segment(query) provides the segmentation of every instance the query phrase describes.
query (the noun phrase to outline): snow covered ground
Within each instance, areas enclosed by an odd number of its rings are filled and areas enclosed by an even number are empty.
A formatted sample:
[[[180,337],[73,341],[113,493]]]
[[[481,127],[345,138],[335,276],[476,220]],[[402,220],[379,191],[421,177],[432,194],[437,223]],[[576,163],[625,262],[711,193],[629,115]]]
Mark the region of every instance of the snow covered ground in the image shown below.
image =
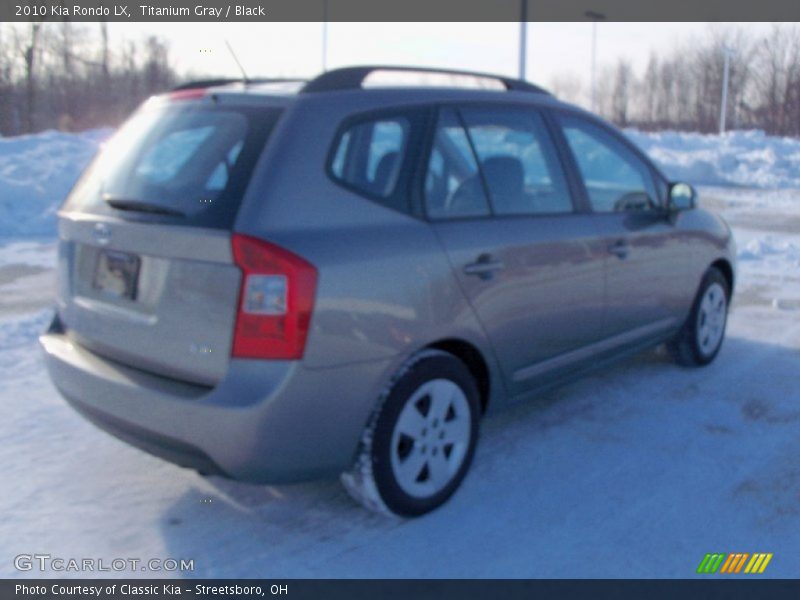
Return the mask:
[[[708,136],[630,134],[675,176],[716,187],[701,187],[701,203],[723,213],[734,227],[739,247],[739,281],[725,345],[716,362],[704,370],[676,368],[661,351],[648,352],[609,371],[589,377],[486,420],[473,469],[458,494],[442,509],[414,521],[391,520],[367,513],[353,503],[336,481],[277,487],[253,486],[197,475],[154,459],[96,430],[64,404],[45,375],[35,339],[48,322],[54,254],[52,209],[104,133],[76,136],[53,134],[0,141],[0,440],[0,577],[20,576],[11,563],[17,553],[45,553],[64,558],[194,558],[196,577],[688,577],[707,552],[774,552],[765,576],[800,578],[800,278],[800,143],[737,133],[740,143]],[[775,153],[770,166],[736,151],[751,141],[748,152],[757,155],[759,140],[766,140],[762,154]],[[23,152],[65,166],[24,166]],[[129,576],[164,576],[160,573],[127,572]],[[692,177],[692,173],[714,173],[714,179]]]

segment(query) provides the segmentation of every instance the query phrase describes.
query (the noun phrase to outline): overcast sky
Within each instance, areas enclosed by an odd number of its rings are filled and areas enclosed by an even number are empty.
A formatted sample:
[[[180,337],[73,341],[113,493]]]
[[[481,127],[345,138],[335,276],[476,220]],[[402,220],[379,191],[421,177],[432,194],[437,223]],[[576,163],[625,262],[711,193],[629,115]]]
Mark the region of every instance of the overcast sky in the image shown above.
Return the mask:
[[[519,23],[329,23],[328,28],[328,67],[362,64],[404,64],[468,69],[517,75]],[[204,74],[235,76],[239,73],[224,44],[226,38],[232,44],[250,76],[312,76],[322,69],[322,24],[318,23],[141,23],[133,24],[111,23],[112,33],[132,39],[152,32],[170,40],[173,64],[180,70]],[[626,23],[602,22],[597,25],[597,65],[613,65],[621,56],[629,59],[637,70],[643,70],[652,49],[668,55],[680,43],[704,34],[713,28],[740,27],[762,32],[771,26],[765,23],[714,24],[702,23]],[[591,61],[592,23],[528,23],[528,79],[548,87],[559,73],[578,78],[588,87]]]

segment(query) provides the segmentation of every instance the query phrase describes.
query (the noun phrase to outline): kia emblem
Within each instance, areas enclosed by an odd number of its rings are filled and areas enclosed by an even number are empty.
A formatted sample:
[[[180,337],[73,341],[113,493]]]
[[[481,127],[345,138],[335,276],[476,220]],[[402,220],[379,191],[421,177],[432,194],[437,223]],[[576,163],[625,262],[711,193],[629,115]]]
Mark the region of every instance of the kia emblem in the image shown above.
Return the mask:
[[[111,236],[111,228],[105,223],[95,223],[93,230],[93,235],[94,239],[98,244],[102,245],[106,245],[110,242]]]

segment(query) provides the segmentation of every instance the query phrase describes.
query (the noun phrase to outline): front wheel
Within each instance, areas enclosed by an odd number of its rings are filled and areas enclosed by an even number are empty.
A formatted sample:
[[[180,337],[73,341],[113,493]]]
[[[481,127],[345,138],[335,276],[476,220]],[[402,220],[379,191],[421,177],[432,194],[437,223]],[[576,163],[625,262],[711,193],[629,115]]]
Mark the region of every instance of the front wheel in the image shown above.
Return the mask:
[[[480,408],[479,395],[475,381],[467,367],[453,355],[436,350],[419,353],[402,367],[379,401],[377,409],[366,429],[354,468],[342,476],[342,481],[353,496],[368,508],[405,516],[418,516],[437,508],[455,492],[469,468],[477,442]]]
[[[703,366],[712,362],[720,350],[725,333],[730,295],[730,286],[722,273],[712,266],[707,272],[702,281],[690,315],[679,333],[667,345],[670,352],[676,362],[684,366]]]

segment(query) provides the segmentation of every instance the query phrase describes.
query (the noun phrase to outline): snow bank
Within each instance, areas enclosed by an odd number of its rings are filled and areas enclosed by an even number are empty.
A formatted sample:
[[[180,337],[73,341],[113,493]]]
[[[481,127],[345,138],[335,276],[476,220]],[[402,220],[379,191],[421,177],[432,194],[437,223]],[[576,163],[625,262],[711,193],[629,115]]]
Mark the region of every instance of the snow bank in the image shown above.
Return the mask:
[[[763,131],[737,131],[719,135],[671,132],[647,133],[629,129],[625,131],[629,138],[655,160],[668,176],[676,180],[686,181],[695,185],[740,186],[755,188],[800,188],[800,139],[767,136]]]
[[[49,309],[44,309],[37,312],[28,314],[21,318],[0,319],[0,364],[0,368],[7,365],[11,367],[12,363],[6,351],[30,344],[40,336],[53,318],[53,311]]]
[[[49,131],[38,134],[7,138],[0,138],[0,238],[14,237],[51,236],[55,234],[55,213],[76,180],[96,152],[101,142],[109,136],[112,130],[100,129],[77,134]]]
[[[769,256],[784,255],[790,260],[795,261],[800,261],[800,245],[787,240],[775,241],[769,238],[754,238],[749,241],[738,253],[739,260],[760,260]]]

